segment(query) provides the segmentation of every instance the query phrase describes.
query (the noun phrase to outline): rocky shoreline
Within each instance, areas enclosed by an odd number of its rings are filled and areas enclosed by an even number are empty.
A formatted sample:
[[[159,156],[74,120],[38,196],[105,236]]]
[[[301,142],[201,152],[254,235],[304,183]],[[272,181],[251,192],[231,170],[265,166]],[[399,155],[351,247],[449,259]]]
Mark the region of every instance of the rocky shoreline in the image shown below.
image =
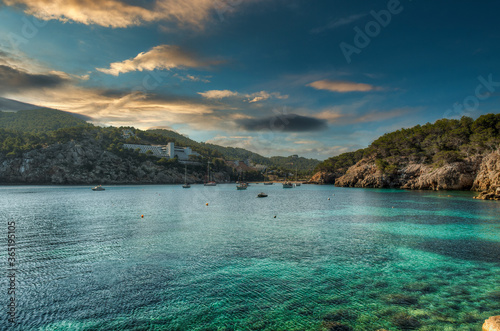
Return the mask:
[[[396,188],[416,190],[471,190],[481,192],[477,199],[494,200],[500,200],[500,152],[496,151],[486,155],[471,157],[459,162],[450,163],[436,168],[431,165],[409,162],[389,173],[382,171],[377,165],[374,158],[363,159],[348,169],[345,174],[322,172],[315,174],[308,183],[315,184],[333,184],[342,187],[377,188]]]
[[[128,184],[178,184],[184,182],[184,169],[180,170],[176,167],[163,166],[149,160],[141,161],[131,158],[121,157],[110,151],[103,149],[99,143],[91,138],[82,142],[71,141],[64,144],[54,144],[43,148],[31,150],[18,157],[7,157],[0,155],[0,185],[24,185],[28,184],[47,185],[65,185]],[[202,183],[206,172],[189,172],[187,179],[189,183]],[[216,181],[224,181],[228,179],[228,175],[224,173],[215,173],[214,176]]]

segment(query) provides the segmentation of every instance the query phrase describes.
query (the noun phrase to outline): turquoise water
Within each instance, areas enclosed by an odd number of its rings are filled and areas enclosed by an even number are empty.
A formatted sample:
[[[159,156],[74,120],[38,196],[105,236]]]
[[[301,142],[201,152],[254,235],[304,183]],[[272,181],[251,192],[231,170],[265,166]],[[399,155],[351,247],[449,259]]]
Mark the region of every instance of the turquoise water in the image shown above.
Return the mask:
[[[251,185],[246,191],[237,191],[235,185],[208,187],[193,185],[190,190],[177,186],[110,186],[103,192],[92,192],[89,187],[0,187],[0,218],[7,235],[7,221],[16,221],[18,270],[16,274],[17,327],[12,327],[4,316],[0,321],[0,329],[39,330],[305,330],[407,330],[480,330],[485,319],[500,312],[500,202],[472,200],[473,193],[351,189],[308,185],[286,190],[277,185],[267,186]],[[255,198],[262,190],[270,195],[264,199]],[[7,261],[6,244],[2,241],[3,257]],[[6,293],[7,280],[4,276],[1,291]],[[2,295],[3,306],[7,305],[8,295]]]

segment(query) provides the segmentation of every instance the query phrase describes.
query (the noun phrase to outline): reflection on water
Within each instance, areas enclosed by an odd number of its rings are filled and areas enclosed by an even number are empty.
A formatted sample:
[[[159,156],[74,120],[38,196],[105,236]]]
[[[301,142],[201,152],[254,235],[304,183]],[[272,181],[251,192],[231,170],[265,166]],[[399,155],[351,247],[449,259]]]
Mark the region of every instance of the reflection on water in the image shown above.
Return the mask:
[[[413,192],[394,190],[343,189],[324,186],[301,186],[289,191],[276,186],[251,185],[246,191],[236,191],[234,184],[209,187],[194,185],[189,191],[176,186],[132,186],[108,187],[102,192],[92,192],[89,187],[0,187],[0,217],[4,223],[13,219],[17,226],[18,258],[18,330],[116,330],[125,329],[148,330],[225,330],[244,329],[267,330],[378,330],[479,330],[482,321],[500,310],[500,242],[499,203],[471,200],[471,194],[460,192]],[[263,190],[270,195],[265,199],[257,199],[256,195]],[[11,326],[1,319],[0,330]]]

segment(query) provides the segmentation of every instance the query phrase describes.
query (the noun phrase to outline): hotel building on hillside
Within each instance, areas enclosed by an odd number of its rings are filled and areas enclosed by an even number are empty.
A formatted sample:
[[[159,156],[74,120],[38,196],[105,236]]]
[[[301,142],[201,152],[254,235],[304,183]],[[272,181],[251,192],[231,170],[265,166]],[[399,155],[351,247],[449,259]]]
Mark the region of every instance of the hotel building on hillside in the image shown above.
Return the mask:
[[[159,158],[163,158],[172,159],[175,157],[177,157],[179,161],[188,161],[191,156],[200,156],[200,154],[193,152],[191,148],[187,147],[176,147],[174,143],[171,142],[166,145],[150,145],[128,144],[124,144],[123,147],[127,149],[137,150],[138,148],[140,153],[145,153],[151,151],[153,155]]]

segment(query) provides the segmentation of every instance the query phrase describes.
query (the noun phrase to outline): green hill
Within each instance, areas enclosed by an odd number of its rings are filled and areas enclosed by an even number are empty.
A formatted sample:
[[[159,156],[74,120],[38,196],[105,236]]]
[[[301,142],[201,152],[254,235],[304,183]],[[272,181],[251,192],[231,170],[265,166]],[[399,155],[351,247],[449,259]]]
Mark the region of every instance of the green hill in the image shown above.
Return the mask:
[[[86,121],[72,114],[61,111],[49,109],[33,109],[31,110],[22,110],[15,112],[6,112],[0,111],[0,128],[12,131],[16,131],[30,133],[44,133],[55,130],[83,125],[88,125]]]
[[[355,152],[346,153],[328,159],[318,165],[316,170],[337,173],[344,173],[348,168],[362,159],[374,159],[379,169],[385,173],[394,172],[400,166],[409,162],[434,165],[436,167],[463,160],[468,157],[491,152],[499,148],[500,144],[500,114],[489,114],[481,116],[475,120],[468,117],[463,117],[459,120],[441,119],[432,124],[418,125],[414,127],[395,131],[384,135],[375,140],[368,148],[359,150]]]
[[[103,147],[116,152],[120,150],[122,143],[153,144],[166,144],[173,141],[177,146],[189,147],[206,158],[221,158],[227,160],[249,160],[253,163],[267,166],[271,169],[290,170],[298,170],[300,174],[310,173],[319,162],[318,160],[293,157],[274,157],[268,158],[253,152],[240,148],[218,146],[214,144],[198,142],[171,130],[158,129],[144,131],[131,127],[111,128],[102,128],[91,125],[78,115],[51,109],[34,109],[30,110],[22,110],[15,112],[6,112],[0,111],[0,152],[11,155],[56,142],[63,143],[72,140],[78,141],[84,132],[103,142]],[[122,133],[124,129],[129,129],[136,135],[127,139],[123,138]]]

